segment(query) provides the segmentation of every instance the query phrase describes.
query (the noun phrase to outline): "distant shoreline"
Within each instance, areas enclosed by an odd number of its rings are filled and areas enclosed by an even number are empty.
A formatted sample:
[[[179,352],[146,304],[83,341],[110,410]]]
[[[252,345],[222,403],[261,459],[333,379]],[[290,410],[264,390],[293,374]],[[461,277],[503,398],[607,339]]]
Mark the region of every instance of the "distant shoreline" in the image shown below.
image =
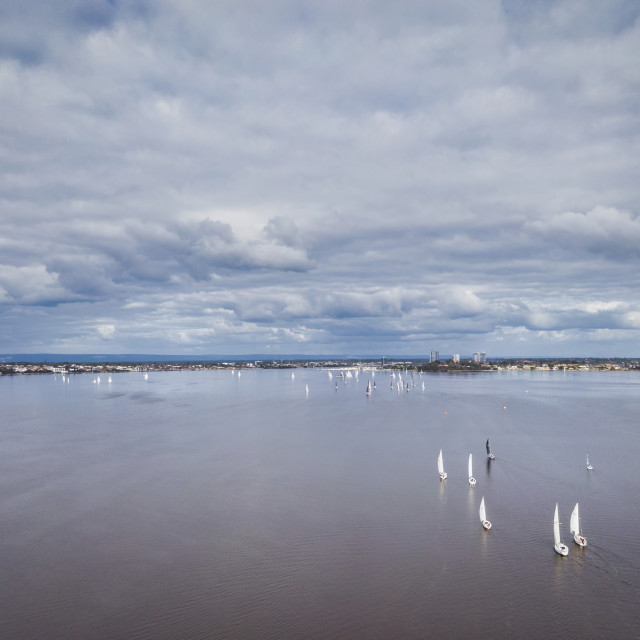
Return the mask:
[[[381,359],[348,359],[309,360],[285,359],[191,360],[162,361],[152,360],[89,362],[84,361],[0,362],[0,375],[10,375],[108,373],[147,371],[191,371],[233,369],[282,369],[305,368],[346,368],[381,371],[415,371],[421,373],[469,373],[499,371],[541,371],[545,372],[588,371],[640,371],[640,359],[599,359],[595,358],[575,359],[549,359],[545,358],[496,360],[480,363],[469,360],[428,362],[428,360],[410,359],[385,360],[383,365]]]

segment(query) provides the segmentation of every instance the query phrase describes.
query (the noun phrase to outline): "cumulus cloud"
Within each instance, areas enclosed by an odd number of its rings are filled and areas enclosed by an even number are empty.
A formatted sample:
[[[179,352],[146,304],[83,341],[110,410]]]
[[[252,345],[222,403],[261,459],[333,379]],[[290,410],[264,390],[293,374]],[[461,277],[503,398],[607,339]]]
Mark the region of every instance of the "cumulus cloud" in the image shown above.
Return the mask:
[[[99,325],[96,329],[100,337],[104,339],[111,339],[115,333],[115,329],[114,325],[104,324],[106,325]]]
[[[451,317],[467,317],[476,316],[486,311],[489,305],[471,290],[460,286],[454,286],[447,290],[440,303],[440,307]]]
[[[0,265],[0,286],[6,302],[17,304],[49,306],[60,303],[73,301],[73,297],[68,294],[60,284],[56,275],[47,271],[43,265],[33,265],[18,267]]]
[[[593,253],[602,253],[619,260],[636,259],[640,256],[640,216],[611,207],[598,206],[585,213],[575,212],[565,212],[552,216],[548,219],[535,221],[529,225],[532,230],[543,234],[552,241],[575,248],[582,248]]]

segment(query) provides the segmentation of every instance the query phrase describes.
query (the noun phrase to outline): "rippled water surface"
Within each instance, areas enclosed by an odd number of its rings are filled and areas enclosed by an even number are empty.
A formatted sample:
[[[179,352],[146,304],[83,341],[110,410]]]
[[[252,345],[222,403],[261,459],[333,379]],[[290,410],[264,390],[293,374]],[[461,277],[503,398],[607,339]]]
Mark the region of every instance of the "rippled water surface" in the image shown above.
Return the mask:
[[[410,391],[396,392],[388,372],[364,373],[344,381],[319,369],[296,370],[294,380],[290,371],[216,371],[118,374],[97,384],[92,376],[21,376],[0,378],[0,638],[404,638],[640,638],[640,373],[503,373],[415,376]],[[569,555],[564,559],[553,552],[553,512],[557,501]],[[578,500],[587,548],[576,547],[569,532],[569,514]],[[493,530],[482,530],[477,511],[483,495]],[[448,480],[440,482],[435,462],[442,447]],[[468,453],[473,453],[476,487],[467,482]],[[490,437],[497,460],[486,463],[485,438]],[[364,392],[369,379],[377,385],[370,398]],[[589,450],[594,471],[586,471],[585,452]]]

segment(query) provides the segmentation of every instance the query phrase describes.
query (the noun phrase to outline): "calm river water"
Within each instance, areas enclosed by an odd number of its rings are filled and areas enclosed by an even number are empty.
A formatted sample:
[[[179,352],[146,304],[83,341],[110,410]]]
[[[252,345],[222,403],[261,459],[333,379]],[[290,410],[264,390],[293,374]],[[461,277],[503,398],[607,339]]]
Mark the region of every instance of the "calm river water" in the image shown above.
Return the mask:
[[[396,392],[389,372],[363,373],[343,380],[321,369],[297,369],[293,380],[289,370],[174,372],[112,374],[95,384],[93,375],[0,377],[0,635],[3,639],[110,638],[368,639],[481,638],[640,638],[640,373],[489,373],[466,375],[415,375],[409,391]],[[578,501],[587,548],[575,546],[569,531],[569,515]],[[570,548],[566,558],[553,551],[553,511],[558,502],[563,540]],[[492,531],[481,528],[477,510],[484,495]],[[442,447],[448,480],[440,482],[435,463]],[[467,482],[468,453],[473,453],[476,487]],[[488,436],[497,459],[488,465],[484,448]],[[377,386],[370,397],[364,393],[369,379]],[[589,451],[594,470],[586,471],[585,452]]]

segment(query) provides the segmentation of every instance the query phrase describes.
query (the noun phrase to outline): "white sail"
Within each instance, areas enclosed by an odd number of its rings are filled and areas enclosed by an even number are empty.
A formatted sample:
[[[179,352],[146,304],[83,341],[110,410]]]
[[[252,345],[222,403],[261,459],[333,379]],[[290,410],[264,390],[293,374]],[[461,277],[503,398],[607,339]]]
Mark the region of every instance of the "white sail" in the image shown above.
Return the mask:
[[[369,380],[367,386],[366,390],[366,394],[369,395],[371,394],[371,385]]]
[[[556,546],[560,545],[561,540],[560,538],[560,534],[558,510],[558,504],[556,503],[554,518],[554,543]]]
[[[444,473],[443,461],[442,450],[440,450],[437,464],[439,473],[442,474]]]
[[[579,506],[577,502],[571,514],[570,523],[570,529],[573,536],[574,542],[581,547],[587,547],[587,539],[580,533],[579,510]]]
[[[483,522],[487,520],[486,515],[486,511],[485,506],[484,497],[483,497],[480,504],[479,513],[480,521]]]
[[[470,479],[473,475],[472,470],[472,454],[469,455],[468,466],[468,475]]]
[[[571,514],[570,523],[570,530],[572,534],[579,534],[579,508],[577,502]]]

